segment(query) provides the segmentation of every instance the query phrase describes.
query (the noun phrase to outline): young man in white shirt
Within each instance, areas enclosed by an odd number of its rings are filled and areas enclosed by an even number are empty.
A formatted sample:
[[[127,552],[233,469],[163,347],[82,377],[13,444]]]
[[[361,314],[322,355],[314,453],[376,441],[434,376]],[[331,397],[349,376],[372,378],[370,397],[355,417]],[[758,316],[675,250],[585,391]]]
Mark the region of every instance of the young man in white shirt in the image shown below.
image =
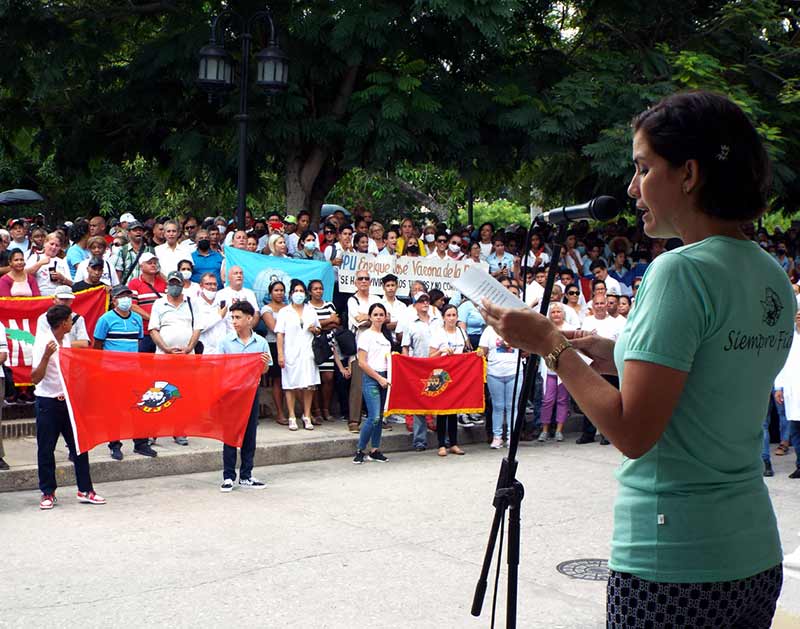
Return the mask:
[[[43,510],[52,509],[56,503],[55,493],[57,486],[54,452],[59,436],[63,436],[74,459],[75,475],[78,487],[77,498],[79,502],[100,505],[107,501],[95,493],[90,474],[88,452],[77,455],[72,427],[60,373],[58,353],[62,347],[70,347],[69,334],[72,328],[72,312],[69,307],[62,305],[50,306],[46,314],[48,327],[37,331],[33,348],[31,380],[35,384],[37,448],[39,487],[42,494],[39,507]]]
[[[603,260],[597,260],[591,264],[591,271],[597,280],[602,280],[605,284],[607,290],[607,294],[622,295],[622,290],[619,281],[609,275],[606,264]]]
[[[164,224],[164,231],[166,242],[155,247],[155,254],[158,258],[162,275],[166,275],[171,272],[177,270],[178,263],[183,259],[191,259],[192,249],[188,246],[179,242],[180,230],[178,223],[170,220]]]

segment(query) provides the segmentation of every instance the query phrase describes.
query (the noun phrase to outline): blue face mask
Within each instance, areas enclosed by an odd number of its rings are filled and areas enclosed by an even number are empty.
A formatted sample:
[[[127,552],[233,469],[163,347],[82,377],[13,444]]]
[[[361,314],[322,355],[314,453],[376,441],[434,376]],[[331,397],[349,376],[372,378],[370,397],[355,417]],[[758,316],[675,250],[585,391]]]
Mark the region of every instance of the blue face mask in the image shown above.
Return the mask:
[[[122,311],[130,311],[132,304],[132,297],[120,297],[117,301],[117,308]]]
[[[296,292],[292,294],[292,302],[297,305],[302,305],[305,301],[305,294],[300,292]]]
[[[315,241],[311,240],[306,242],[305,241],[304,246],[305,250],[310,252],[316,249],[316,245]]]

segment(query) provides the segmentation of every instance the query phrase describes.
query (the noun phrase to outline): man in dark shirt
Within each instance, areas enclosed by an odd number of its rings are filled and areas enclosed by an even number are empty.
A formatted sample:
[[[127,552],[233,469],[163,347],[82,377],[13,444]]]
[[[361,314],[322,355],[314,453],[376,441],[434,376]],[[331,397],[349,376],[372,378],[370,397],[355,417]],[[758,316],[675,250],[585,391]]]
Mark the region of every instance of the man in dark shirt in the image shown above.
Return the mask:
[[[99,257],[92,257],[87,265],[86,279],[74,283],[72,287],[73,293],[102,285],[104,285],[100,282],[104,268],[104,260]]]

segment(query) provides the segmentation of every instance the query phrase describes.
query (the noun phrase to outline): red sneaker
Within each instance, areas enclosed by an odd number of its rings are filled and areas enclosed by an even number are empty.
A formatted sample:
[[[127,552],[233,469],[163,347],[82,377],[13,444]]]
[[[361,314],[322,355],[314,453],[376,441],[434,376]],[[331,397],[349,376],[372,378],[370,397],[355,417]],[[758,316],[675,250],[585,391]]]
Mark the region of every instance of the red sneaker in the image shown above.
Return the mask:
[[[84,492],[78,491],[77,496],[78,501],[82,503],[94,504],[99,505],[106,504],[106,499],[98,495],[93,491],[88,492]]]
[[[43,494],[40,501],[40,509],[44,510],[48,510],[53,508],[56,504],[57,500],[54,494]]]

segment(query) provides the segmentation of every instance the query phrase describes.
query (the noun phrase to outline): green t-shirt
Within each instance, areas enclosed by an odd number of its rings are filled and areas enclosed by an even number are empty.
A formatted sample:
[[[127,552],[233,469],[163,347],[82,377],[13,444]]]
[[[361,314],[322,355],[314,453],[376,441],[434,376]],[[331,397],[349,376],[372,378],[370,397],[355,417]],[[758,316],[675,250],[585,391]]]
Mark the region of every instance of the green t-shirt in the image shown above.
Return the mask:
[[[782,557],[775,516],[764,480],[761,458],[762,428],[774,379],[784,363],[791,347],[796,301],[785,271],[754,242],[716,236],[660,255],[646,271],[631,313],[615,349],[615,361],[622,382],[625,360],[645,361],[688,372],[686,383],[675,410],[658,442],[642,458],[624,460],[616,474],[620,484],[614,512],[614,528],[610,568],[649,580],[664,582],[713,582],[746,578],[781,563]]]

